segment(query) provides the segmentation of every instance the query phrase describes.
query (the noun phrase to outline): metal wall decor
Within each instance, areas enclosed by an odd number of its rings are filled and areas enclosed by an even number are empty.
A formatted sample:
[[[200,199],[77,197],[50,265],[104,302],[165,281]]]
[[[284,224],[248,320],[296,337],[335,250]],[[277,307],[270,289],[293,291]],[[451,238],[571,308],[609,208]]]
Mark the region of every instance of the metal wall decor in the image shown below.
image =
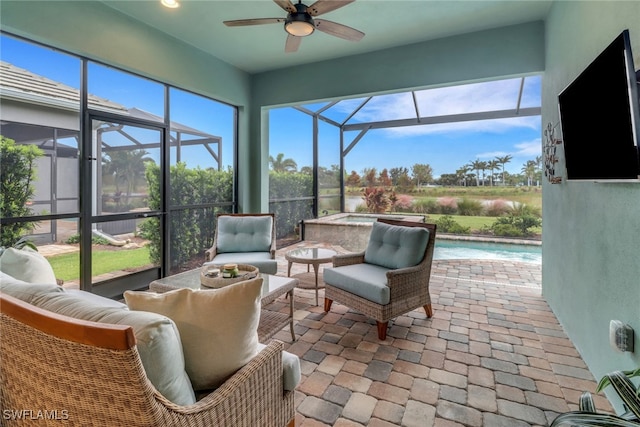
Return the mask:
[[[562,144],[562,140],[555,137],[555,132],[556,126],[549,122],[544,132],[544,140],[543,151],[545,170],[545,175],[551,184],[558,184],[562,182],[562,177],[556,174],[555,164],[559,161],[556,153],[558,145]]]

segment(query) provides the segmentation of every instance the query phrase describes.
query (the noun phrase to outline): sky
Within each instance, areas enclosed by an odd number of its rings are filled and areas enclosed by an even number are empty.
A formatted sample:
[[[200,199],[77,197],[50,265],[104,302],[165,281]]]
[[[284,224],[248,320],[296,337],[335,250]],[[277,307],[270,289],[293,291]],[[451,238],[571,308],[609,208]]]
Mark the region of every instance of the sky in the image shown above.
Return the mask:
[[[354,170],[360,174],[366,168],[375,168],[379,171],[385,168],[406,167],[411,171],[411,166],[417,163],[431,165],[434,177],[453,172],[474,160],[488,161],[510,154],[513,158],[504,168],[511,173],[520,173],[523,165],[541,155],[541,116],[533,116],[509,119],[473,121],[370,130],[345,157],[345,167],[347,174]],[[520,78],[506,80],[419,91],[416,95],[419,112],[422,117],[511,109],[516,107]],[[279,153],[295,160],[299,167],[311,164],[312,122],[310,116],[288,107],[270,111],[270,155],[275,156]],[[360,123],[374,121],[414,118],[416,113],[411,93],[375,96],[346,123]],[[320,122],[319,130],[320,152],[320,165],[327,167],[339,163],[339,156],[323,153],[322,145],[327,144],[332,147],[339,144],[339,133],[333,126]],[[540,93],[541,76],[532,76],[525,79],[521,107],[537,107],[541,106]],[[342,122],[363,102],[365,98],[354,100],[345,100],[327,110],[323,114],[335,121]],[[345,148],[349,145],[359,132],[345,132]],[[322,108],[326,103],[306,106],[312,110]]]
[[[487,161],[510,154],[513,158],[504,168],[511,173],[520,173],[525,162],[541,155],[541,117],[535,116],[512,119],[476,121],[370,130],[345,157],[345,171],[361,173],[365,168],[388,169],[399,167],[411,168],[416,163],[432,165],[434,178],[444,173],[453,173],[462,166],[476,160]],[[498,81],[416,91],[416,100],[421,117],[438,116],[515,108],[521,80],[517,78]],[[176,89],[171,91],[172,120],[223,138],[223,167],[231,166],[234,136],[233,107]],[[89,92],[129,107],[134,107],[162,116],[162,85],[94,63],[89,64]],[[3,35],[0,39],[0,57],[4,61],[75,88],[80,87],[80,60],[76,57],[37,45],[20,41]],[[269,110],[269,152],[274,158],[280,153],[295,160],[299,168],[312,165],[312,118],[308,115],[289,107]],[[354,123],[411,118],[416,116],[413,98],[410,93],[377,95],[361,107],[365,98],[345,99],[322,113],[332,120],[342,123],[359,107],[358,111],[347,123]],[[321,121],[319,127],[319,165],[329,168],[339,163],[339,132],[336,127]],[[521,107],[540,107],[541,76],[528,76],[525,80]],[[184,150],[183,158],[192,166],[210,167],[210,157],[197,149]],[[359,133],[345,132],[345,148]],[[305,104],[308,109],[317,110],[327,103]]]

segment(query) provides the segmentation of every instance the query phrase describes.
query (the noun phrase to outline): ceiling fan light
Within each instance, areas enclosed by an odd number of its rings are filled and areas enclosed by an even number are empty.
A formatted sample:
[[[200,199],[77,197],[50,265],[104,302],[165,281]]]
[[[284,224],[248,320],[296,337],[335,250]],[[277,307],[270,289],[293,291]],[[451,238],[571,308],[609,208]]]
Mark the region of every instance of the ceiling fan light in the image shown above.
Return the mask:
[[[312,18],[306,13],[291,13],[286,19],[284,27],[286,32],[294,36],[302,37],[310,35],[315,29],[314,23]]]
[[[169,8],[177,8],[181,5],[180,4],[178,1],[179,0],[161,0],[161,4],[166,7]]]

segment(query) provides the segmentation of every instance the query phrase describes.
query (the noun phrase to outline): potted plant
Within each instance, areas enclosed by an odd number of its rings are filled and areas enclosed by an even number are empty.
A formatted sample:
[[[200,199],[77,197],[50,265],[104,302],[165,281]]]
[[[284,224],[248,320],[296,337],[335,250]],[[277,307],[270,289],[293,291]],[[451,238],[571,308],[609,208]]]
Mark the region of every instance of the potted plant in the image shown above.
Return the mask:
[[[551,425],[551,427],[576,427],[599,426],[636,427],[640,426],[640,386],[635,385],[630,378],[640,376],[640,368],[627,371],[615,371],[608,374],[603,377],[598,384],[595,392],[599,392],[608,386],[611,385],[623,402],[625,413],[619,416],[617,415],[596,412],[595,405],[591,393],[585,392],[582,394],[579,402],[579,410],[565,413],[558,416]]]

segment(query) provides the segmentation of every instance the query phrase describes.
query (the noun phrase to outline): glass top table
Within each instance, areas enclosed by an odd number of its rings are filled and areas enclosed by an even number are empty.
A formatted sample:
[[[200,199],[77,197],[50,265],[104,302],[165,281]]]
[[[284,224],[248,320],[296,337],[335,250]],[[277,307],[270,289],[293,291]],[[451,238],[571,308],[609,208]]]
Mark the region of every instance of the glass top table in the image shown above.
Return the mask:
[[[332,262],[333,257],[338,253],[332,249],[318,248],[300,248],[298,249],[292,250],[285,253],[285,258],[288,262],[288,277],[291,273],[291,267],[294,262],[307,264],[307,270],[309,269],[309,265],[313,265],[315,276],[315,291],[316,307],[318,304],[318,270],[320,264]]]
[[[293,322],[294,301],[293,303],[294,290],[298,283],[298,279],[260,273],[259,276],[263,279],[261,303],[262,307],[258,334],[261,342],[268,340],[285,326],[289,323],[292,340],[296,341]],[[149,290],[160,293],[183,288],[210,290],[223,289],[221,288],[213,288],[202,285],[200,279],[200,268],[188,271],[152,281],[149,285]],[[290,307],[289,314],[282,313],[265,309],[265,307],[273,302],[277,298],[286,294],[290,303]]]

